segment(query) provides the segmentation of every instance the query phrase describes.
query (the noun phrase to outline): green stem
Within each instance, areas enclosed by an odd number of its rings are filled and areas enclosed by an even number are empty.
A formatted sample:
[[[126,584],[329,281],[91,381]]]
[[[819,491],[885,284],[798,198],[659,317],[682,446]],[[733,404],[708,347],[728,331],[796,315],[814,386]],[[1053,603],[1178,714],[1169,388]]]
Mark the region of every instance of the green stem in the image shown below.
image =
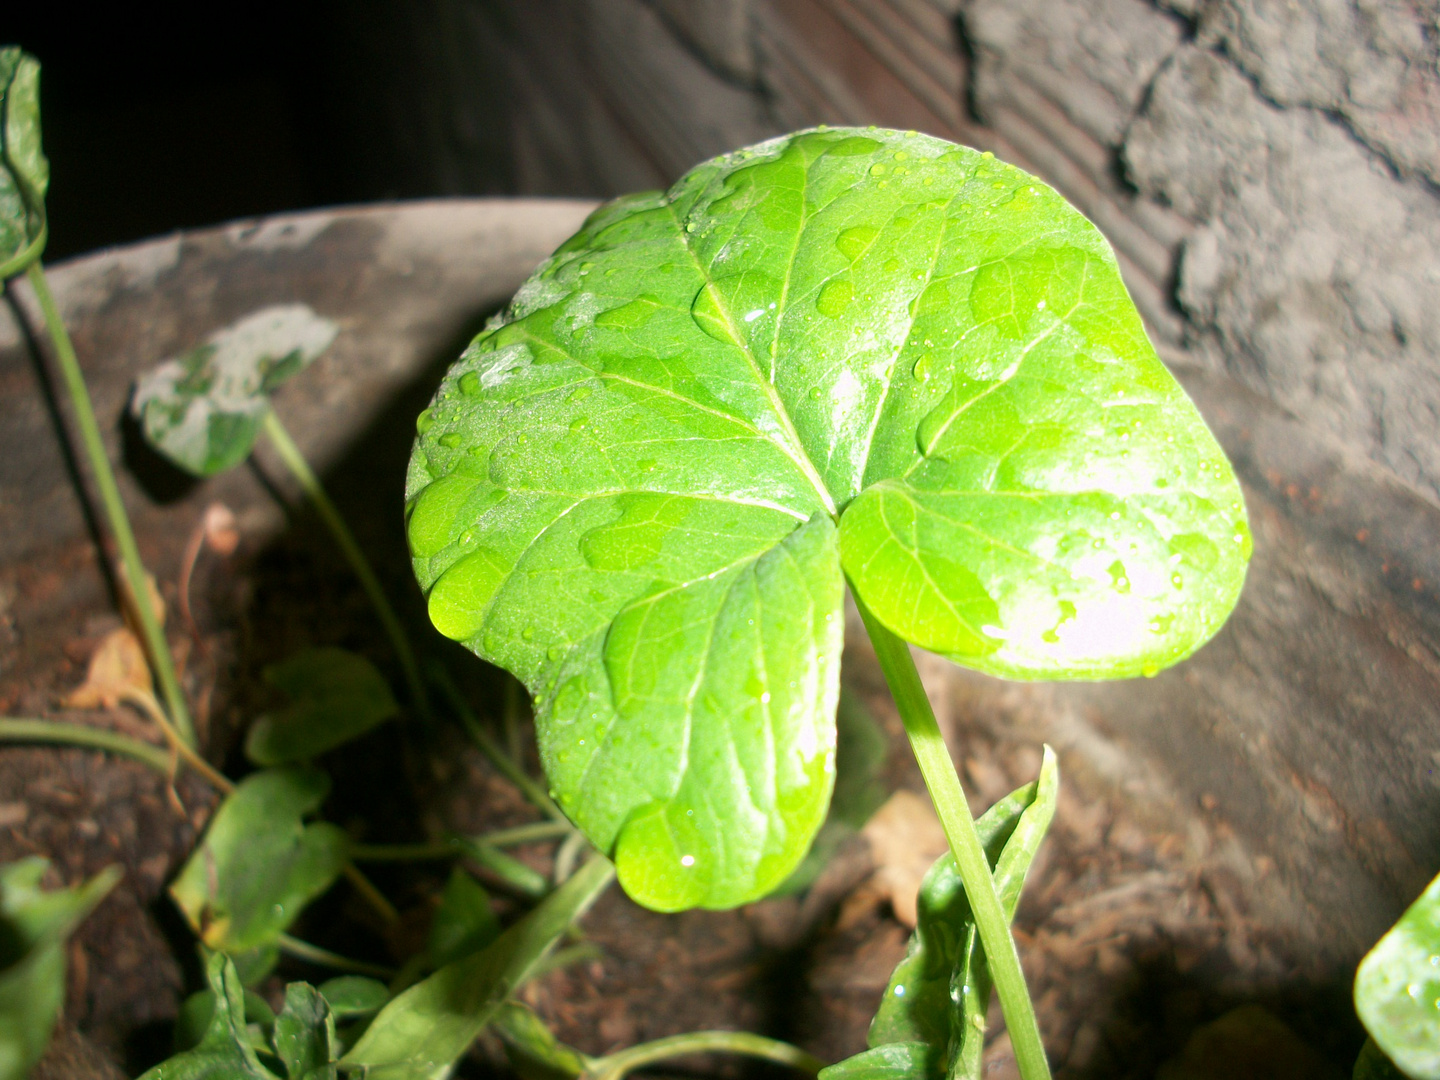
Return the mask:
[[[283,953],[304,961],[336,970],[373,977],[384,980],[394,977],[396,973],[394,969],[348,958],[286,934],[281,933],[276,942]]]
[[[540,810],[555,821],[568,823],[568,819],[546,792],[524,772],[486,730],[466,703],[444,668],[437,664],[432,669],[432,676],[436,681],[473,741],[497,769],[508,779]]]
[[[594,1060],[584,1074],[585,1080],[619,1080],[633,1070],[660,1061],[684,1055],[705,1052],[726,1052],[760,1058],[790,1066],[811,1075],[817,1074],[824,1064],[812,1055],[790,1044],[745,1032],[721,1031],[702,1031],[673,1036],[638,1045]]]
[[[438,861],[458,857],[467,852],[463,842],[448,839],[426,843],[396,844],[352,844],[350,850],[352,859],[364,862],[393,862]],[[557,839],[572,834],[575,830],[567,823],[547,821],[498,830],[475,837],[473,841],[493,847],[511,846]]]
[[[1014,941],[960,782],[907,644],[878,621],[856,594],[856,602],[910,741],[963,882],[1010,1035],[1016,1062],[1023,1080],[1047,1080],[1051,1075]]]
[[[350,530],[301,452],[291,438],[272,407],[263,418],[263,430],[286,466],[296,479],[330,531],[374,607],[395,651],[417,711],[428,721],[430,717],[429,699],[417,662],[401,623],[384,592],[374,571]]]
[[[109,523],[121,553],[123,569],[147,650],[172,722],[188,746],[196,746],[196,736],[190,714],[178,681],[168,644],[150,603],[145,571],[105,448],[74,349],[44,275],[43,266],[38,259],[28,266],[25,272],[39,303],[71,401],[82,441],[88,457]]]
[[[79,724],[38,719],[2,717],[0,721],[0,742],[46,743],[78,746],[107,751],[127,756],[168,775],[171,770],[171,755],[163,749],[119,733]]]

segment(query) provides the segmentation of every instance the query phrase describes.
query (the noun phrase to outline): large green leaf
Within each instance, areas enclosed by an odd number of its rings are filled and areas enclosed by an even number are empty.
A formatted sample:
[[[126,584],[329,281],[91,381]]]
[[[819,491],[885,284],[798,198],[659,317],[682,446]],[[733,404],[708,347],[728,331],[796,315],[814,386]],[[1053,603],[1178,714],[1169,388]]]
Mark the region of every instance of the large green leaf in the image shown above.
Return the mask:
[[[44,858],[30,857],[0,868],[0,1080],[22,1080],[44,1052],[65,996],[65,941],[73,930],[115,885],[121,873],[113,867],[76,888],[42,891],[39,884],[49,864]]]
[[[305,818],[319,808],[330,788],[328,777],[313,768],[285,767],[258,772],[243,780],[218,808],[204,836],[169,891],[207,947],[235,955],[273,945],[309,901],[329,888],[348,860],[348,840],[342,829],[324,822],[306,824]]]
[[[526,916],[485,949],[444,966],[388,1003],[341,1062],[342,1069],[364,1069],[365,1080],[425,1080],[444,1075],[486,1026],[506,999],[527,977],[565,931],[591,905],[612,878],[610,862],[595,857]]]
[[[698,165],[668,192],[628,196],[604,206],[521,289],[507,314],[475,339],[420,418],[407,489],[413,561],[437,628],[520,677],[533,694],[544,766],[561,804],[599,849],[614,853],[623,887],[640,902],[658,909],[731,906],[767,893],[796,866],[822,820],[831,782],[843,577],[896,634],[987,673],[1020,678],[1113,678],[1153,672],[1195,650],[1224,621],[1242,582],[1250,541],[1238,485],[1217,444],[1149,344],[1104,238],[1049,187],[992,157],[919,134],[838,128],[790,135]]]
[[[0,281],[19,271],[40,254],[45,232],[44,201],[49,181],[49,165],[42,151],[39,106],[39,82],[40,66],[37,60],[17,47],[0,48]]]
[[[277,1080],[274,1073],[264,1067],[251,1044],[245,1017],[245,993],[234,964],[222,953],[212,953],[208,959],[206,973],[211,993],[210,1015],[203,1036],[197,1045],[165,1061],[144,1073],[140,1080]]]
[[[324,352],[338,334],[338,326],[301,303],[265,307],[216,332],[207,342],[180,357],[164,362],[137,381],[131,406],[148,443],[175,464],[198,476],[210,476],[240,463],[249,455],[269,406],[269,393]]]
[[[261,715],[251,726],[246,742],[246,755],[257,764],[272,765],[306,761],[362,734],[400,712],[386,680],[368,659],[339,647],[312,648],[264,670],[264,680],[291,699],[286,707]]]
[[[1357,1013],[1380,1050],[1405,1074],[1415,1080],[1440,1080],[1440,877],[1436,878],[1363,959],[1356,974],[1354,994]]]

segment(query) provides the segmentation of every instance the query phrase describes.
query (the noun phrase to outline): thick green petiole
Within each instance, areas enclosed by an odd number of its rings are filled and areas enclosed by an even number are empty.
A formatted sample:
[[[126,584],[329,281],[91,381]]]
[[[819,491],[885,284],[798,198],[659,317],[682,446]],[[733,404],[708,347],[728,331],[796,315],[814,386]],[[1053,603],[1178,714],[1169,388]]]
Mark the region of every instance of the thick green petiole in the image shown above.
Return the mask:
[[[906,642],[880,623],[856,594],[856,602],[903,723],[963,881],[1011,1039],[1017,1065],[1024,1080],[1048,1080],[1050,1072],[1015,944],[961,785]]]
[[[29,264],[25,273],[39,302],[75,414],[82,441],[100,493],[104,509],[121,554],[124,576],[134,603],[135,614],[141,625],[142,637],[172,723],[188,747],[197,745],[194,727],[175,670],[168,644],[150,603],[144,566],[106,453],[92,405],[74,349],[49,288],[39,259]]]
[[[263,430],[286,466],[294,476],[328,528],[370,600],[394,648],[416,709],[428,721],[430,717],[429,699],[415,656],[398,617],[389,602],[373,569],[338,510],[272,408],[266,414],[263,421]]]

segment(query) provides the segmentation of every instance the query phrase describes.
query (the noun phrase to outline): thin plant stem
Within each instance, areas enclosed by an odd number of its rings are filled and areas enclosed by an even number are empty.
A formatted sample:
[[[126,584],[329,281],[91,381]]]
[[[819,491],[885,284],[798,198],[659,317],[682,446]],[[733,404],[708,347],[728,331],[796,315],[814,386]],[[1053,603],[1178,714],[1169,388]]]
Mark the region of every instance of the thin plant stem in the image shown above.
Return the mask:
[[[1023,1080],[1048,1080],[1050,1073],[1041,1037],[1014,941],[961,785],[907,644],[878,621],[856,594],[855,599],[945,833],[972,908],[985,956],[1002,1008],[1018,1068]]]
[[[562,885],[573,873],[582,853],[588,845],[583,834],[575,830],[562,843],[555,856],[552,879],[556,887]]]
[[[166,774],[171,770],[171,755],[161,748],[119,733],[76,723],[30,718],[0,717],[0,741],[7,742],[62,744],[102,750],[127,756]]]
[[[357,893],[378,913],[386,924],[398,923],[400,917],[399,913],[393,905],[365,875],[352,862],[346,864],[343,873]]]
[[[195,750],[184,742],[179,733],[169,722],[159,704],[151,694],[135,690],[125,690],[120,695],[121,699],[141,709],[157,726],[170,744],[175,753],[217,790],[224,794],[230,794],[235,788],[235,783],[216,769]]]
[[[582,942],[556,951],[542,958],[531,970],[526,981],[532,981],[542,978],[550,973],[573,965],[603,959],[604,952],[596,942]]]
[[[351,858],[361,862],[391,862],[436,861],[459,857],[467,852],[463,840],[447,839],[425,843],[401,844],[355,844],[351,846]],[[563,822],[546,821],[499,830],[474,837],[473,841],[495,847],[501,847],[548,841],[568,836],[574,832],[573,827]]]
[[[641,1044],[593,1060],[584,1074],[585,1080],[619,1080],[634,1070],[656,1062],[684,1055],[705,1052],[725,1052],[760,1058],[789,1066],[813,1076],[819,1072],[824,1063],[807,1052],[784,1042],[745,1032],[723,1031],[702,1031],[672,1036]]]
[[[92,405],[72,343],[49,288],[39,259],[27,266],[26,275],[39,302],[73,408],[84,449],[89,460],[109,523],[121,555],[122,565],[149,658],[160,687],[171,720],[183,743],[192,749],[196,744],[196,734],[166,639],[149,601],[149,591],[138,547],[106,453]]]
[[[349,958],[322,948],[282,932],[276,940],[281,952],[298,959],[335,970],[387,980],[397,975],[395,969]]]
[[[544,790],[516,764],[515,760],[501,747],[480,722],[466,703],[444,668],[437,664],[432,669],[432,675],[473,741],[497,769],[518,788],[537,808],[557,822],[569,822],[564,814]]]
[[[334,538],[371,602],[394,648],[417,711],[428,722],[431,716],[428,694],[409,640],[374,571],[343,518],[272,407],[265,414],[262,429],[287,467],[299,483]]]

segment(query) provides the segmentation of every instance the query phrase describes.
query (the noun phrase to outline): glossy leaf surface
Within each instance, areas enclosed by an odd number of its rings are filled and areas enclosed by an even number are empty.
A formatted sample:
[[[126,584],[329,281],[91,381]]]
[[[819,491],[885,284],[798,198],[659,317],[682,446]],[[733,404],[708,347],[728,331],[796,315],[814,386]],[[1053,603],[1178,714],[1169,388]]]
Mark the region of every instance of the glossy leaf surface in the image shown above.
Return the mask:
[[[71,932],[114,886],[121,874],[113,868],[75,888],[46,891],[39,886],[49,864],[44,858],[30,857],[0,868],[0,1080],[22,1080],[44,1052],[65,997],[65,943]]]
[[[897,635],[990,674],[1024,678],[1114,678],[1152,672],[1194,651],[1224,621],[1242,582],[1250,542],[1238,485],[1215,441],[1150,346],[1103,237],[1045,184],[988,156],[928,137],[873,129],[801,132],[698,165],[668,192],[625,197],[603,207],[521,289],[507,315],[473,342],[422,417],[408,484],[410,546],[436,627],[522,678],[534,696],[544,766],[561,804],[600,849],[614,852],[623,886],[640,902],[659,909],[733,906],[767,893],[795,867],[823,818],[831,780],[843,576]]]
[[[307,761],[360,735],[400,712],[387,682],[370,661],[354,653],[335,647],[312,648],[264,670],[264,680],[289,698],[289,705],[256,718],[246,739],[246,756],[261,766]]]
[[[273,945],[309,901],[328,889],[348,860],[348,838],[337,826],[322,822],[306,824],[305,818],[319,808],[329,790],[329,779],[316,769],[285,767],[255,773],[243,780],[218,808],[202,840],[169,890],[200,938],[210,949],[239,954]]]
[[[49,165],[42,152],[39,105],[40,66],[37,60],[17,47],[0,48],[0,265],[14,263],[42,234],[44,227],[44,201],[49,181]],[[28,257],[23,262],[8,266],[3,277],[23,269]]]
[[[268,395],[281,383],[304,368],[329,347],[339,327],[300,303],[263,308],[218,331],[204,344],[177,359],[167,360],[137,381],[131,407],[149,444],[179,467],[199,476],[213,475],[240,463],[249,455],[269,406]]]
[[[585,912],[612,878],[612,869],[607,860],[595,858],[584,866],[525,917],[508,929],[486,949],[446,965],[387,1004],[341,1063],[346,1070],[364,1068],[366,1080],[427,1080],[444,1074],[490,1021],[506,998],[525,980],[570,925]]]
[[[1376,1044],[1401,1071],[1414,1080],[1440,1080],[1440,877],[1436,878],[1362,961],[1356,975],[1354,991],[1356,1011]]]
[[[939,858],[923,880],[918,903],[918,922],[904,958],[896,967],[867,1036],[871,1049],[823,1070],[820,1080],[940,1080],[978,1080],[981,1074],[986,1012],[991,994],[991,982],[970,905],[951,854]],[[1058,766],[1053,752],[1047,747],[1038,780],[1012,793],[991,807],[975,824],[1007,917],[1013,917],[1026,874],[1053,817],[1058,789]]]
[[[250,1042],[245,1013],[245,993],[238,973],[229,958],[220,953],[212,953],[207,961],[206,974],[212,997],[209,1021],[198,1044],[147,1071],[139,1080],[277,1080],[277,1076],[262,1064]]]

